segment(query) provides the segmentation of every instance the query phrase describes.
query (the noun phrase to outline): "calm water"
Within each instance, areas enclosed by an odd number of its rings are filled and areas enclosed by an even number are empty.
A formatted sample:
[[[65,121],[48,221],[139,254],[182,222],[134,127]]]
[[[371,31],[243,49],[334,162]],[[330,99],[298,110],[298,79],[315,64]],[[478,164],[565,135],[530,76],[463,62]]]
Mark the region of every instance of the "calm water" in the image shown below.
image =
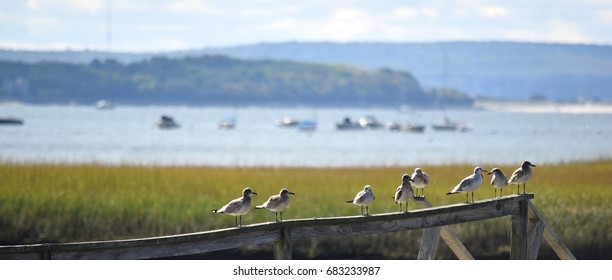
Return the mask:
[[[310,108],[241,108],[237,110],[237,124],[235,130],[219,130],[216,125],[222,118],[233,113],[233,108],[179,107],[135,107],[119,106],[112,110],[99,110],[85,106],[40,106],[9,104],[0,104],[0,116],[16,116],[24,119],[24,126],[0,126],[0,162],[98,163],[109,164],[246,166],[380,166],[399,165],[408,166],[451,163],[488,164],[513,164],[518,166],[522,160],[529,160],[536,164],[612,158],[612,114],[502,113],[479,111],[415,111],[409,112],[387,109],[320,109],[316,112]],[[387,129],[359,131],[337,131],[334,124],[347,116],[355,120],[366,115],[372,115],[382,122],[393,120],[401,123],[416,122],[429,125],[424,133],[391,132]],[[276,122],[284,116],[299,118],[318,119],[318,128],[311,133],[276,126]],[[467,123],[473,129],[470,133],[436,132],[431,130],[429,124],[443,121],[444,116]],[[171,130],[159,130],[155,125],[161,114],[172,115],[181,128]]]

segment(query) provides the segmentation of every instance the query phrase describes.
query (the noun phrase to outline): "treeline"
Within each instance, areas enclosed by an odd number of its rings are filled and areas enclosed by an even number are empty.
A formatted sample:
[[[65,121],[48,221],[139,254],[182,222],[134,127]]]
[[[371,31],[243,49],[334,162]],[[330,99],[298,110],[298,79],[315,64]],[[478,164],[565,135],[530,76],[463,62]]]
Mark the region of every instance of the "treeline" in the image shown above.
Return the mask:
[[[217,55],[177,58],[155,57],[137,62],[125,64],[112,59],[97,60],[84,64],[75,64],[45,61],[34,63],[0,61],[0,101],[14,101],[32,103],[67,103],[90,104],[101,99],[108,99],[116,103],[131,104],[173,104],[206,105],[257,105],[360,106],[472,106],[472,100],[460,92],[434,90],[424,91],[412,75],[408,72],[389,69],[370,70],[342,65],[317,64],[270,60],[243,60]]]

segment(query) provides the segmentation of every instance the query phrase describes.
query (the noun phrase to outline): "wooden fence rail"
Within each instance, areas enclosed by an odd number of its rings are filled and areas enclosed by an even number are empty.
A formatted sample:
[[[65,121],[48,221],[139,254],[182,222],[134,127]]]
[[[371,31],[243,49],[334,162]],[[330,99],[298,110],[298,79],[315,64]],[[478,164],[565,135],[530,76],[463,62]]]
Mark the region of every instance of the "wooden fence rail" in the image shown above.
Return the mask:
[[[420,209],[404,213],[390,213],[365,216],[334,217],[299,219],[277,222],[248,225],[240,228],[231,228],[195,233],[136,239],[90,242],[37,244],[31,245],[0,246],[0,259],[145,259],[184,256],[253,245],[274,243],[275,259],[292,259],[292,242],[306,238],[348,236],[423,229],[423,237],[418,259],[434,259],[440,237],[460,259],[474,259],[448,225],[512,215],[512,228],[511,259],[536,258],[542,236],[549,242],[557,254],[562,258],[575,258],[529,201],[533,198],[533,194],[507,196],[502,198],[478,201],[470,204],[465,203],[434,207],[426,200],[417,201]]]

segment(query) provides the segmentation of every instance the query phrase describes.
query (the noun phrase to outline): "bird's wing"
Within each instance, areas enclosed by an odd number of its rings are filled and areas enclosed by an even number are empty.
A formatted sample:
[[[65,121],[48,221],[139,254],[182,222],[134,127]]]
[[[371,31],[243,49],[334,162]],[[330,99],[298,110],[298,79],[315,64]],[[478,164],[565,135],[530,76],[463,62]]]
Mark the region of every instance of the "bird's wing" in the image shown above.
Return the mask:
[[[402,186],[398,186],[395,193],[395,201],[398,201],[402,194]]]
[[[222,207],[220,211],[224,213],[232,213],[237,211],[242,205],[242,197],[240,198],[238,198],[231,201],[229,203]]]
[[[513,173],[508,181],[508,183],[512,183],[519,179],[518,178],[522,177],[524,173],[522,169],[521,170],[520,168],[513,172]]]
[[[274,208],[278,206],[280,204],[281,200],[281,196],[279,195],[272,195],[264,204],[264,206],[268,208]]]
[[[429,176],[427,174],[423,173],[423,177],[424,181],[425,184],[429,184]]]
[[[474,179],[474,177],[473,176],[469,176],[465,178],[450,192],[453,193],[463,191],[466,187],[470,185]]]

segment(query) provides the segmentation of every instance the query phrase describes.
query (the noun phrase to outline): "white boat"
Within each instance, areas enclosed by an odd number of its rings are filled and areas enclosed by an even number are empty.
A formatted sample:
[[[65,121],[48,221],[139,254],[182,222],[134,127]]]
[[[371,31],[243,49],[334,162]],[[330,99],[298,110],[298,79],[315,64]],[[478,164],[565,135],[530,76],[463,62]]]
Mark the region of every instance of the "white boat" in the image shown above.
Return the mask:
[[[233,117],[229,117],[224,119],[219,122],[218,127],[220,129],[234,129],[236,125],[236,119]]]
[[[471,128],[466,125],[467,124],[452,121],[447,117],[445,115],[444,122],[445,123],[432,124],[432,129],[435,131],[445,131],[462,132],[466,132],[471,131]]]
[[[98,101],[97,101],[95,105],[95,108],[101,110],[114,109],[114,104],[107,100],[103,99]]]
[[[286,116],[277,122],[277,126],[287,128],[295,127],[299,125],[300,120],[295,118],[289,117]]]
[[[409,123],[402,127],[402,131],[416,133],[421,133],[425,131],[425,125],[419,124],[415,124]]]
[[[171,129],[178,128],[179,126],[174,120],[173,118],[167,115],[162,115],[157,123],[157,126],[161,129]]]
[[[359,125],[363,128],[374,129],[381,128],[384,126],[373,116],[365,116],[359,119]]]

